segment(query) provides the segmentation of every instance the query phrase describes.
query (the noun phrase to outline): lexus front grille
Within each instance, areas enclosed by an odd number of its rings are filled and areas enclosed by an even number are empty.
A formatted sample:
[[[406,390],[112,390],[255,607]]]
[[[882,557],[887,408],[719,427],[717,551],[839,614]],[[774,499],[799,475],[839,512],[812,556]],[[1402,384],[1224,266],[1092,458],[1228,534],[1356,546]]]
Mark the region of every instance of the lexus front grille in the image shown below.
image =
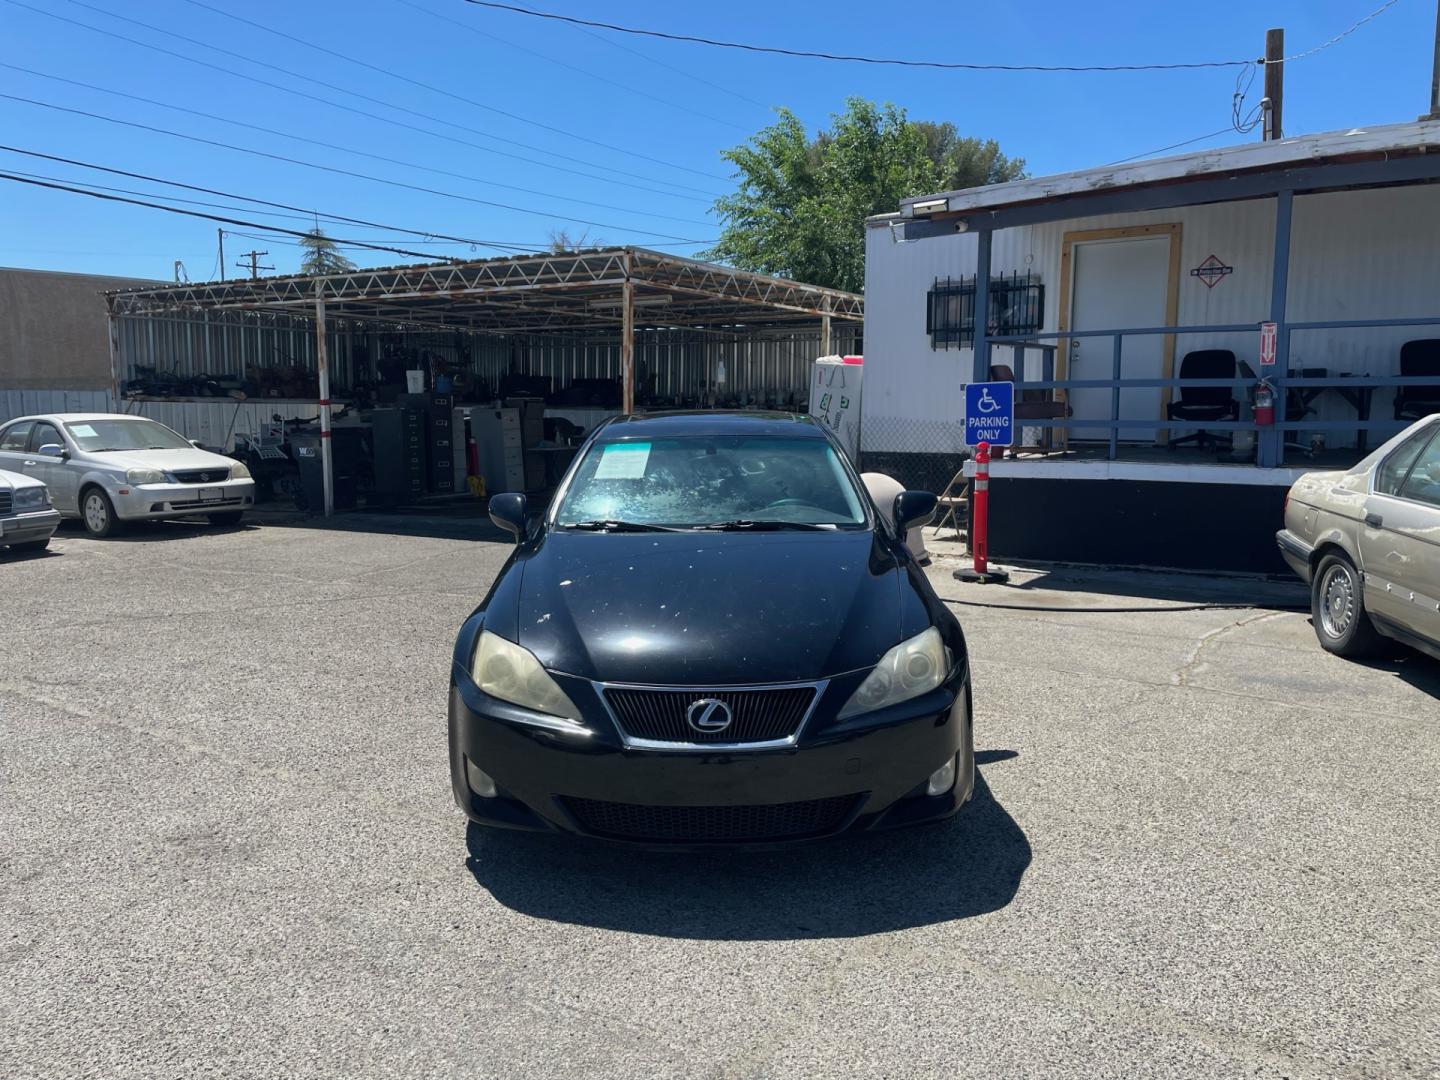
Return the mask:
[[[680,688],[607,684],[600,691],[628,746],[642,748],[670,748],[727,746],[756,748],[794,744],[824,685],[808,683],[748,687],[704,688]]]

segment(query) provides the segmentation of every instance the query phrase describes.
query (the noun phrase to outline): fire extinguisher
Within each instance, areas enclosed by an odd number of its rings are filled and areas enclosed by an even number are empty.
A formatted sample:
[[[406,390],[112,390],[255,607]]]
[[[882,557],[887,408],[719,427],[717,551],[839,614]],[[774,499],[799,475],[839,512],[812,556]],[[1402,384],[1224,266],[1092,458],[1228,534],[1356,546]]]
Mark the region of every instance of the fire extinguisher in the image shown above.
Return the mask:
[[[1258,384],[1255,390],[1253,408],[1254,420],[1257,426],[1272,426],[1275,422],[1274,389],[1267,380],[1262,379]]]

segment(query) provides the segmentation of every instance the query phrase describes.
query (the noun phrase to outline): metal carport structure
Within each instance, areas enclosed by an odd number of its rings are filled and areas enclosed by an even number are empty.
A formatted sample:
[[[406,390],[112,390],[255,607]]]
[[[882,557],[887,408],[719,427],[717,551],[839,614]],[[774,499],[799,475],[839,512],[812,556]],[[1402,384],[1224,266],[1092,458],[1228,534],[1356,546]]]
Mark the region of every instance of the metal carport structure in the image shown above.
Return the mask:
[[[792,351],[804,333],[811,357],[853,347],[863,320],[862,296],[635,247],[623,247],[445,263],[360,269],[337,274],[287,276],[121,289],[107,294],[116,400],[120,400],[126,375],[143,357],[153,366],[163,350],[156,342],[169,336],[171,354],[213,371],[212,351],[220,350],[222,367],[232,362],[232,343],[243,356],[260,334],[286,335],[290,355],[316,371],[326,483],[326,513],[331,511],[330,413],[331,356],[341,330],[366,327],[392,331],[435,332],[498,340],[572,339],[616,345],[624,412],[636,407],[636,333],[677,334],[707,342],[759,341],[789,335]]]

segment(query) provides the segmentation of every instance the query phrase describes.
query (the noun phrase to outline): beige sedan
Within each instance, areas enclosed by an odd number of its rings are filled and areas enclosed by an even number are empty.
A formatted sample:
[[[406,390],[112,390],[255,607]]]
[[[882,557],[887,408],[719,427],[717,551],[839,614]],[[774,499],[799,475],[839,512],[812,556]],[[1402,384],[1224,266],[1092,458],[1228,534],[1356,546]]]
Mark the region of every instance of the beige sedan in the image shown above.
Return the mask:
[[[1422,419],[1349,470],[1314,472],[1303,475],[1290,489],[1285,506],[1285,527],[1276,537],[1287,563],[1311,586],[1313,625],[1323,648],[1348,658],[1374,652],[1384,638],[1394,639],[1440,659],[1440,413]]]

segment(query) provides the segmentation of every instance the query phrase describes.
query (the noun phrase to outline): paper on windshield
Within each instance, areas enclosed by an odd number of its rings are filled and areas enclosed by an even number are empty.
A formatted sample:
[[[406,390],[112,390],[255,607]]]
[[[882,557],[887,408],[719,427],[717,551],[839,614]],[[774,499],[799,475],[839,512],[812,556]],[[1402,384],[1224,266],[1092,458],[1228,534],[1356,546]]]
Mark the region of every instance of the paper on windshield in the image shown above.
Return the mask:
[[[652,444],[645,442],[610,443],[602,447],[601,457],[594,474],[595,480],[618,479],[636,479],[644,476]]]
[[[68,425],[71,433],[77,437],[86,438],[94,438],[97,434],[94,428],[88,424],[72,424]]]

